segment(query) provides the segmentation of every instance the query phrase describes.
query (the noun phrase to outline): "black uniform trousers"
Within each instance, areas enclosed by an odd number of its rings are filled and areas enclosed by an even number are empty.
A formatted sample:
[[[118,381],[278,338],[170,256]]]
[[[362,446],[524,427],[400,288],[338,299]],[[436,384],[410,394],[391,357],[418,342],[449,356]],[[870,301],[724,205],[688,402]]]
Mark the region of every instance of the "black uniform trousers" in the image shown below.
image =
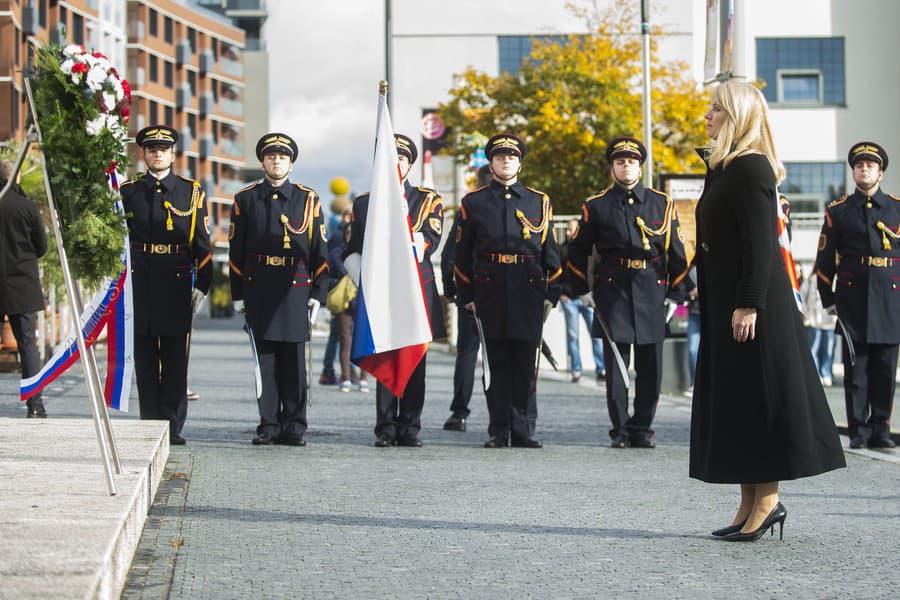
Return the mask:
[[[257,428],[257,435],[266,434],[275,439],[286,436],[303,438],[308,428],[307,405],[305,343],[262,340],[256,340],[256,344],[262,384],[262,392],[258,400],[260,423]]]
[[[138,387],[140,415],[141,419],[155,419],[168,420],[170,424],[170,435],[180,435],[187,415],[187,334],[167,336],[153,336],[134,334],[134,350],[135,372]]]
[[[537,405],[535,383],[536,354],[539,342],[532,340],[502,339],[486,339],[488,359],[491,376],[490,386],[486,392],[489,416],[489,425],[488,432],[491,438],[505,440],[511,435],[513,440],[523,441],[529,439],[534,435],[537,416]]]
[[[23,380],[38,373],[41,367],[36,336],[36,316],[33,312],[28,314],[7,315],[17,346],[20,359],[21,373]],[[27,407],[36,409],[43,405],[40,392],[27,401]],[[4,316],[0,313],[0,325]]]
[[[425,379],[427,355],[424,355],[411,375],[402,397],[394,396],[390,390],[379,382],[376,387],[376,424],[374,430],[376,437],[383,437],[392,440],[417,438],[421,427],[421,416],[424,405],[425,395]]]
[[[663,342],[650,344],[634,344],[636,378],[634,389],[633,416],[628,417],[628,394],[623,375],[615,364],[607,364],[606,388],[608,409],[612,426],[609,433],[612,439],[621,434],[631,437],[650,436],[654,433],[651,427],[657,406],[661,387]],[[632,345],[625,343],[615,343],[627,368],[629,362]],[[614,356],[608,340],[604,339],[603,344],[604,355],[608,361],[614,361]]]
[[[895,376],[898,359],[898,345],[888,344],[868,344],[861,342],[854,342],[855,364],[851,364],[849,349],[842,335],[842,350],[844,370],[844,391],[849,435],[851,439],[860,437],[863,444],[871,440],[887,440],[890,436],[890,420],[895,389]]]
[[[471,412],[468,407],[471,399],[474,385],[474,373],[477,361],[477,355],[480,344],[474,314],[461,306],[457,306],[458,318],[457,354],[455,362],[453,381],[453,396],[450,407],[452,414],[461,418],[467,418]]]

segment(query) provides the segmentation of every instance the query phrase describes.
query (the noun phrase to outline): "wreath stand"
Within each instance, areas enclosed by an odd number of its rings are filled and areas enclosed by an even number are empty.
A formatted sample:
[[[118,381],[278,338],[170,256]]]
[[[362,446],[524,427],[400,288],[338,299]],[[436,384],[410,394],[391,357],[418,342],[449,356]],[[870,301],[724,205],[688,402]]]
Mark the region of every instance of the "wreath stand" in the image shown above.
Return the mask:
[[[73,278],[69,267],[65,248],[63,242],[59,218],[50,183],[45,156],[41,148],[42,137],[29,76],[23,76],[31,119],[24,143],[9,181],[0,194],[0,199],[5,195],[20,170],[28,151],[33,143],[38,145],[52,228],[57,247],[67,294],[70,316],[76,330],[75,336],[89,398],[93,421],[99,447],[109,495],[116,495],[117,491],[113,472],[120,475],[122,470],[114,435],[104,397],[93,347],[87,347],[80,321],[80,316],[83,311],[83,303],[78,284]]]

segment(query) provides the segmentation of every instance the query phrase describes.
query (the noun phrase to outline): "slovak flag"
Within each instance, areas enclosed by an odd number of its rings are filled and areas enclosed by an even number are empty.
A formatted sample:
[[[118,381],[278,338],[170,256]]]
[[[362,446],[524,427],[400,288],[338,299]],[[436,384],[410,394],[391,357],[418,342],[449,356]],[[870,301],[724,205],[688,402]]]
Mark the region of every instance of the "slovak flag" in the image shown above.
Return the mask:
[[[794,297],[798,310],[803,314],[803,304],[801,292],[791,248],[790,220],[788,211],[790,205],[786,198],[782,196],[776,191],[777,221],[778,243],[788,277],[791,284]]]
[[[408,207],[401,181],[393,130],[385,96],[379,95],[374,166],[362,247],[359,288],[351,351],[351,360],[373,376],[396,396],[402,396],[410,377],[428,350],[432,337],[423,284],[408,215]]]

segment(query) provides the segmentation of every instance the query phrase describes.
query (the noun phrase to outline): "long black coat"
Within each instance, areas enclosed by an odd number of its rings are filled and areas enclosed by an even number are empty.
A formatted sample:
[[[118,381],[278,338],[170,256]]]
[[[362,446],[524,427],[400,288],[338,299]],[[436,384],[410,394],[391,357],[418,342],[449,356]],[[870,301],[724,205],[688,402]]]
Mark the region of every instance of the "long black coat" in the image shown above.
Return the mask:
[[[696,210],[698,253],[697,258],[701,335],[693,401],[690,453],[690,476],[710,483],[761,483],[805,477],[846,466],[838,435],[809,350],[802,322],[777,243],[775,179],[767,159],[759,154],[737,158],[723,171],[709,172]],[[757,308],[755,340],[738,344],[732,337],[731,316],[735,308]]]
[[[33,201],[25,197],[20,187],[14,184],[7,194],[0,202],[0,315],[6,314],[13,315],[34,313],[43,310],[45,305],[39,277],[38,258],[44,255],[47,249],[47,239],[44,226],[38,208]],[[6,183],[0,178],[0,188]]]
[[[552,207],[548,195],[518,183],[506,187],[495,180],[491,184],[467,194],[462,200],[456,240],[455,268],[458,302],[462,305],[474,301],[486,338],[537,341],[542,336],[544,300],[548,300],[555,305],[560,296],[562,271],[557,244],[552,231]]]
[[[179,335],[189,333],[192,323],[191,295],[193,287],[207,294],[212,280],[212,257],[208,226],[208,216],[205,194],[199,182],[170,173],[159,181],[149,173],[126,182],[120,188],[130,236],[132,256],[132,277],[134,305],[134,329],[137,334],[155,336]]]
[[[835,304],[843,326],[855,341],[873,344],[900,344],[900,241],[880,230],[877,224],[881,223],[894,232],[900,232],[900,198],[886,194],[879,189],[873,196],[867,197],[858,191],[830,204],[826,209],[815,267],[818,277],[818,289],[825,308]],[[868,266],[873,259],[887,266]]]
[[[229,257],[232,300],[244,300],[247,320],[257,339],[282,342],[306,342],[309,332],[308,300],[312,297],[323,303],[329,285],[327,242],[319,198],[313,189],[286,181],[276,189],[266,179],[239,192],[232,206]]]

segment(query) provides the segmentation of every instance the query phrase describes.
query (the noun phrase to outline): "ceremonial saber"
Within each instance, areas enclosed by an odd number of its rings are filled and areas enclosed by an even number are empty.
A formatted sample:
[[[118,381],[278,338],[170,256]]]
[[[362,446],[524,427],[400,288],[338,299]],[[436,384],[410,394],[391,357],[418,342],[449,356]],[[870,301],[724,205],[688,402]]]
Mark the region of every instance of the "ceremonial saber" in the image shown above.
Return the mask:
[[[595,307],[594,316],[601,328],[604,336],[608,342],[615,359],[615,362],[623,378],[626,389],[630,389],[630,380],[627,368],[606,324],[598,307]]]
[[[318,311],[318,305],[309,306],[308,313],[309,322],[308,325],[308,337],[306,347],[306,365],[307,369],[306,378],[307,405],[312,406],[311,382],[312,372],[312,329],[316,319]]]
[[[848,350],[851,366],[855,366],[855,349],[852,340],[848,331],[844,325],[840,317],[836,316],[836,320],[837,324],[841,329],[843,333],[843,339],[845,340]]]
[[[541,343],[541,352],[546,358],[548,362],[554,370],[554,371],[558,371],[558,363],[555,358],[550,348],[545,339],[542,338]]]
[[[255,342],[255,338],[248,321],[245,320],[243,330],[248,334],[251,348],[251,358],[253,362],[254,370],[254,374],[255,388],[257,399],[261,398],[262,392],[262,387],[261,372],[259,362],[258,354]]]
[[[486,342],[481,321],[473,305],[472,313],[475,320],[476,325],[482,350],[483,387],[485,392],[487,392],[491,383],[491,376],[487,352]]]

